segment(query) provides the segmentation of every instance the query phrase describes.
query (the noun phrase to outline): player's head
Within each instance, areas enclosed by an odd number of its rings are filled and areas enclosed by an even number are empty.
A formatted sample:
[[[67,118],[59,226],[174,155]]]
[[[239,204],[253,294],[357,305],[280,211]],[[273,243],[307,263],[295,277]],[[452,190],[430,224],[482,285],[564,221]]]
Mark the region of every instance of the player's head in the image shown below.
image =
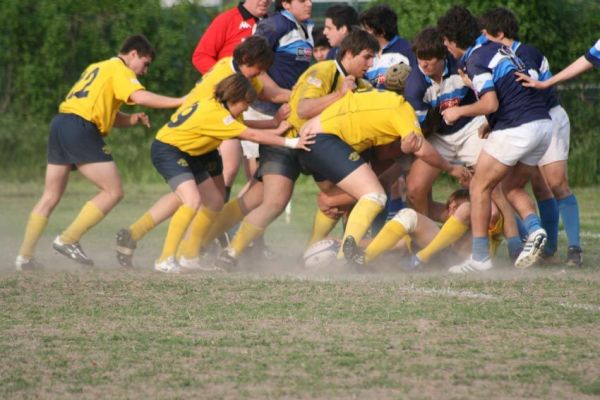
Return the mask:
[[[349,33],[354,26],[358,25],[358,12],[351,6],[343,4],[340,4],[329,7],[326,11],[324,33],[328,40],[331,47],[339,47],[344,37],[349,34]]]
[[[425,75],[429,76],[442,74],[444,69],[447,52],[443,39],[438,29],[434,27],[427,27],[417,34],[412,44],[412,48],[413,52],[417,58],[418,64]]]
[[[462,188],[451,193],[446,202],[446,208],[450,215],[452,215],[460,205],[470,200],[470,194],[468,189]]]
[[[155,58],[156,54],[154,48],[145,36],[140,34],[138,35],[132,35],[125,39],[118,53],[130,69],[131,69],[138,75],[144,74],[149,66]]]
[[[258,17],[263,17],[267,15],[270,6],[273,0],[245,0],[243,3],[243,7],[250,12],[253,16]]]
[[[242,74],[236,73],[224,79],[215,87],[214,98],[218,101],[226,105],[230,113],[237,118],[241,113],[247,109],[248,105],[256,99],[257,94],[250,81],[245,77]]]
[[[385,89],[396,92],[398,94],[403,95],[406,83],[411,71],[412,70],[410,66],[404,63],[399,63],[389,67],[385,74],[384,85]]]
[[[361,13],[360,18],[360,23],[363,28],[377,37],[382,37],[389,41],[395,37],[398,33],[397,24],[397,14],[389,7],[385,5],[376,5]]]
[[[481,33],[477,20],[465,7],[459,6],[454,6],[447,11],[443,16],[438,19],[438,28],[444,40],[444,44],[452,55],[456,58],[461,57],[465,50],[474,44],[475,41]]]
[[[488,38],[492,40],[502,39],[502,37],[513,40],[518,40],[519,32],[519,25],[515,14],[511,11],[505,8],[500,7],[489,11],[483,14],[479,19],[480,26]]]
[[[313,29],[313,38],[314,42],[313,55],[316,61],[321,61],[325,60],[330,49],[331,48],[327,39],[324,35],[323,31],[324,27],[321,27]]]
[[[283,11],[285,10],[291,13],[299,22],[303,22],[307,20],[311,17],[312,11],[312,0],[275,0],[275,11]]]
[[[257,36],[250,36],[235,48],[233,54],[233,59],[240,69],[241,73],[247,78],[252,78],[269,69],[273,62],[274,54],[267,42],[263,37]]]
[[[365,73],[373,64],[373,60],[380,47],[378,42],[374,36],[368,32],[355,28],[342,40],[337,57],[339,62],[341,63],[348,74],[358,78],[362,77]]]

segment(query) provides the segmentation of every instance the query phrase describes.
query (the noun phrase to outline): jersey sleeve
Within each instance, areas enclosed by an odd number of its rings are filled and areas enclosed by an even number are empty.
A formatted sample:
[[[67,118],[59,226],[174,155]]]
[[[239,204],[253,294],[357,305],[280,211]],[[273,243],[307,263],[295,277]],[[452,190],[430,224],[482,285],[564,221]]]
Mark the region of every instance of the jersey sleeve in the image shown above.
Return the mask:
[[[420,124],[424,123],[428,112],[431,106],[423,100],[425,96],[426,86],[422,74],[417,68],[413,68],[407,80],[404,92],[404,97],[414,109],[418,118]]]
[[[265,38],[273,50],[276,46],[280,37],[276,16],[273,17],[270,17],[260,21],[256,26],[256,30],[254,34],[261,37]]]
[[[130,105],[135,104],[129,99],[131,95],[136,91],[145,89],[143,85],[139,81],[136,76],[134,72],[125,67],[116,69],[113,78],[113,87],[115,98],[125,103]]]
[[[210,24],[200,39],[192,55],[192,62],[195,68],[203,75],[211,69],[218,60],[218,56],[220,49],[224,46],[225,40],[226,28],[224,14],[221,14]]]
[[[585,55],[585,58],[597,68],[600,68],[600,38],[595,44],[595,45],[588,50]]]
[[[300,99],[311,99],[323,97],[331,92],[332,78],[322,69],[317,68],[312,71],[306,78],[303,84],[300,94]],[[341,75],[339,79],[343,79]]]
[[[393,120],[394,128],[397,135],[403,138],[409,135],[413,132],[418,135],[422,135],[421,127],[414,109],[412,107],[408,102],[403,102],[400,106],[398,113],[395,114]]]
[[[203,134],[222,140],[225,140],[237,137],[248,128],[240,120],[235,118],[224,109],[216,109],[205,116],[208,120],[203,130]]]
[[[485,64],[481,58],[474,54],[467,62],[467,69],[468,75],[473,84],[473,88],[479,99],[484,94],[490,91],[495,91],[493,76],[493,71]]]

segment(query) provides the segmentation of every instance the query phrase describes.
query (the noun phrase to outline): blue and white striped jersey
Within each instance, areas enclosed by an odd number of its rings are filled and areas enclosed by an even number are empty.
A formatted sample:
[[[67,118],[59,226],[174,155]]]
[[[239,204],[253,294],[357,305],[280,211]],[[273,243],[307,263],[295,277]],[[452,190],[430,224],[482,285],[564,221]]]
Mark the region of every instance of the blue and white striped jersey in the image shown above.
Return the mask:
[[[600,68],[600,38],[595,44],[595,45],[588,50],[585,54],[585,58],[597,68]]]
[[[412,51],[410,43],[397,35],[390,40],[382,50],[381,55],[377,55],[373,61],[373,66],[366,72],[365,77],[374,88],[384,89],[385,74],[388,68],[399,63],[405,63],[415,69],[416,63],[416,59]]]

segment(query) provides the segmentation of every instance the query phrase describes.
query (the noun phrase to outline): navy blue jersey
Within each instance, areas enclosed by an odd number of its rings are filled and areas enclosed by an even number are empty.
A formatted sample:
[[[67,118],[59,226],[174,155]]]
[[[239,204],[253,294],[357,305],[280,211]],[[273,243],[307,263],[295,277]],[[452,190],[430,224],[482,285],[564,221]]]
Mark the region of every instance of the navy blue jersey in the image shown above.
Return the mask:
[[[516,81],[515,71],[527,73],[527,67],[514,53],[510,48],[491,42],[483,35],[476,40],[475,45],[469,48],[461,58],[460,65],[468,75],[473,84],[473,88],[478,98],[491,91],[495,91],[499,102],[499,106],[496,112],[487,115],[488,123],[493,130],[498,130],[517,127],[526,123],[543,119],[551,119],[546,107],[544,94],[535,89],[525,87]]]
[[[436,82],[424,74],[418,65],[414,66],[407,80],[404,92],[404,96],[415,110],[422,126],[429,110],[434,109],[440,113],[446,109],[451,107],[467,105],[476,102],[476,97],[473,91],[468,87],[464,83],[458,72],[458,68],[456,60],[449,54],[445,61],[445,66],[441,83]],[[454,133],[459,130],[471,121],[473,117],[462,117],[452,125],[447,125],[442,119],[439,134],[446,135]]]
[[[339,47],[333,47],[329,49],[329,50],[326,57],[326,60],[335,60],[339,51]]]
[[[385,76],[387,69],[393,65],[400,63],[404,63],[414,68],[417,64],[416,58],[413,53],[409,42],[397,35],[389,41],[381,51],[381,55],[377,55],[373,61],[373,66],[366,72],[365,77],[371,84],[374,87],[382,89],[384,88]]]
[[[589,49],[585,54],[585,58],[597,68],[600,68],[600,39],[599,39],[592,48]]]
[[[552,76],[547,58],[536,48],[530,45],[524,44],[516,40],[512,43],[511,48],[514,52],[525,64],[527,66],[529,75],[536,76],[538,80],[543,81],[550,79]],[[546,97],[546,105],[549,110],[560,105],[558,94],[555,88],[553,87],[542,91]]]
[[[312,22],[304,23],[299,23],[289,11],[281,11],[259,22],[255,34],[265,38],[269,43],[275,54],[274,62],[268,71],[268,75],[281,87],[285,89],[291,89],[294,85],[299,77],[310,65],[312,58],[312,52],[314,44],[312,34],[312,30],[313,26]]]

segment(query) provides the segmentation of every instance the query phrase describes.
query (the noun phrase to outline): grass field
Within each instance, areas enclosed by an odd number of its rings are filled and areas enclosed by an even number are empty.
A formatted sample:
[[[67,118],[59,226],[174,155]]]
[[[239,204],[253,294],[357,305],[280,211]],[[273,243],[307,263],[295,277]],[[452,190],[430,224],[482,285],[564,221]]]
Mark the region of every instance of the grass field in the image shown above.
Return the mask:
[[[267,234],[267,241],[281,257],[268,265],[247,263],[238,274],[199,273],[171,277],[151,272],[153,259],[158,255],[166,226],[160,227],[143,240],[136,254],[136,270],[119,270],[113,252],[115,231],[136,219],[167,187],[126,185],[126,199],[81,242],[98,267],[91,271],[80,268],[50,251],[51,238],[69,221],[92,192],[88,185],[75,181],[54,214],[39,245],[39,257],[47,269],[36,274],[15,273],[13,263],[29,210],[42,189],[35,185],[4,184],[0,195],[1,223],[0,286],[0,398],[374,398],[457,399],[468,398],[509,399],[597,398],[600,394],[600,214],[596,205],[600,188],[576,190],[581,207],[585,267],[575,270],[556,265],[516,271],[502,260],[492,273],[463,277],[448,276],[445,268],[433,267],[408,275],[392,264],[372,273],[352,273],[336,267],[319,273],[305,271],[296,262],[307,233],[314,202],[314,186],[303,183],[296,192],[290,224],[281,217]],[[564,257],[565,239],[562,235],[560,249]]]

